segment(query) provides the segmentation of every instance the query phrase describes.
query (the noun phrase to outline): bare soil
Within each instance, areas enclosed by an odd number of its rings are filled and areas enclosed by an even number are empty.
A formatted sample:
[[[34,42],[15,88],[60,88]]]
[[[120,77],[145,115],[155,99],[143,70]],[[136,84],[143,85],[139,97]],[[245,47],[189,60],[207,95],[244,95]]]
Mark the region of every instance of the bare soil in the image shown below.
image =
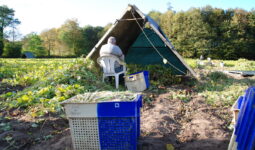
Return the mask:
[[[25,88],[19,85],[15,86],[14,86],[4,83],[1,82],[1,79],[0,81],[0,95],[8,92],[19,91],[24,89]]]
[[[230,137],[230,132],[227,128],[231,120],[224,118],[226,117],[231,119],[228,108],[214,108],[206,104],[203,98],[198,96],[194,96],[189,102],[185,103],[180,100],[176,99],[170,99],[171,96],[168,92],[167,94],[163,94],[158,97],[149,108],[144,108],[142,113],[142,117],[141,126],[142,134],[140,142],[141,147],[147,147],[146,149],[150,150],[157,149],[166,149],[167,145],[172,145],[175,149],[186,150],[205,150],[203,149],[212,150],[226,150],[227,148]]]
[[[220,107],[213,107],[205,103],[204,98],[193,93],[190,102],[184,102],[178,99],[173,99],[170,92],[159,94],[160,95],[155,95],[155,100],[150,103],[144,103],[141,114],[141,135],[138,147],[142,150],[163,150],[167,149],[167,146],[173,146],[175,150],[223,150],[227,149],[231,131],[229,131],[227,127],[232,119],[228,108]],[[10,124],[11,130],[0,132],[0,149],[14,149],[37,150],[44,150],[48,149],[53,150],[72,150],[71,138],[67,120],[56,116],[47,116],[44,118],[33,120],[33,118],[25,118],[26,115],[19,112],[19,110],[14,110],[7,113],[13,118],[10,120],[0,120],[0,123]]]
[[[2,113],[4,117],[5,116],[9,116],[7,118],[3,119],[0,120],[0,149],[3,150],[9,150],[26,149],[24,150],[31,149],[34,145],[39,145],[44,142],[48,143],[45,147],[50,146],[49,141],[49,139],[54,138],[52,137],[57,138],[58,136],[63,135],[66,131],[68,127],[68,120],[59,117],[55,117],[47,116],[43,118],[37,119],[36,120],[28,117],[20,111],[16,109],[6,113],[6,112]],[[63,149],[63,145],[59,148]],[[12,119],[7,119],[11,116]]]

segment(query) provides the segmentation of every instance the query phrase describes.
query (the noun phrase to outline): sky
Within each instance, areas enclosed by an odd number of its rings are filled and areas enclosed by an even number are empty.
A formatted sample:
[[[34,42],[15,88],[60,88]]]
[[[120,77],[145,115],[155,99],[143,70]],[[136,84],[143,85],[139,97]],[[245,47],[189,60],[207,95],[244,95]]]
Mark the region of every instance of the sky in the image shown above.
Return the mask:
[[[127,7],[128,4],[135,4],[142,12],[146,14],[152,10],[163,12],[167,11],[169,1],[175,11],[183,11],[187,10],[192,7],[202,7],[208,5],[210,5],[214,7],[226,9],[231,8],[242,8],[249,11],[253,8],[255,8],[255,0],[0,0],[0,5],[6,5],[10,8],[15,9],[15,17],[19,19],[21,23],[18,27],[20,34],[25,35],[34,32],[40,34],[43,30],[47,29],[56,28],[60,27],[67,19],[77,19],[81,27],[86,25],[99,26],[104,26],[109,23],[113,23],[116,19],[120,18],[123,13]]]

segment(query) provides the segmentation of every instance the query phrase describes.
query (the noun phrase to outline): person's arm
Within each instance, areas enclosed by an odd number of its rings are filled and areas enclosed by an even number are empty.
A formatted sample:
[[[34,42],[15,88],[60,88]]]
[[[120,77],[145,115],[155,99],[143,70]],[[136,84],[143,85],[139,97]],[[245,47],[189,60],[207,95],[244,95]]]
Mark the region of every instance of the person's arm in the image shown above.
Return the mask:
[[[105,52],[105,45],[103,45],[100,50],[99,54],[101,55],[99,56],[103,56]]]
[[[120,60],[124,61],[125,59],[125,57],[123,53],[120,57]]]
[[[115,51],[117,55],[121,61],[124,61],[124,57],[125,58],[123,53],[119,46],[116,46],[115,49]]]

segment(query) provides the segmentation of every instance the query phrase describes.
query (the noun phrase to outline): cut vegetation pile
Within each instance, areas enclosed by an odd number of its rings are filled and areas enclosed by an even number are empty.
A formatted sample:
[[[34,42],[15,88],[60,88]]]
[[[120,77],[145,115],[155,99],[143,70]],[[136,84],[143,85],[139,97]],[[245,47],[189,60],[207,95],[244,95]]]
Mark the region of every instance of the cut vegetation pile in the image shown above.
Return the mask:
[[[118,91],[115,92],[107,91],[96,92],[98,91],[94,92],[89,92],[75,96],[70,99],[64,102],[67,103],[94,103],[99,102],[116,101],[133,101],[137,94],[134,93],[129,91],[120,92]]]
[[[80,97],[80,101],[95,102],[93,94],[84,99],[84,93],[91,93],[96,92],[105,96],[98,99],[97,101],[107,101],[115,96],[106,95],[114,91],[116,100],[121,100],[118,94],[125,95],[121,98],[128,100],[134,99],[125,91],[125,88],[120,86],[121,92],[117,92],[114,87],[114,82],[112,85],[101,82],[101,77],[97,75],[97,71],[93,68],[93,64],[89,62],[85,63],[80,59],[36,59],[32,60],[14,59],[0,59],[0,137],[0,149],[71,149],[71,141],[68,123],[60,102],[69,99],[74,96]],[[219,72],[220,68],[216,66],[197,66],[194,59],[187,62],[200,74],[200,80],[196,81],[188,78],[175,77],[163,72],[170,72],[169,70],[157,69],[158,66],[149,66],[146,68],[140,68],[137,66],[130,66],[130,72],[134,72],[144,70],[149,70],[151,86],[144,94],[144,103],[141,114],[141,138],[139,146],[145,149],[165,149],[172,146],[176,149],[226,149],[231,131],[229,128],[232,117],[230,111],[230,107],[239,96],[250,86],[255,84],[255,78],[253,77],[236,79]],[[225,69],[231,70],[233,68],[242,70],[247,69],[248,65],[255,62],[240,60],[238,61],[225,61]]]

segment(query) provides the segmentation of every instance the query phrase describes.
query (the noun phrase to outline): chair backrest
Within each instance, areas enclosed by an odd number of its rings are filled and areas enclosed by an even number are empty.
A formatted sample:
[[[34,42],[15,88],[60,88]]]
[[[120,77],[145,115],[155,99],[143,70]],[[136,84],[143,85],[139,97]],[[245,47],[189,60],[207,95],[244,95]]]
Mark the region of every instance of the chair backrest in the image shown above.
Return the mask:
[[[115,74],[115,62],[118,62],[120,65],[120,61],[119,58],[118,58],[114,56],[102,56],[98,58],[97,61],[99,65],[103,68],[103,72],[107,74]]]

